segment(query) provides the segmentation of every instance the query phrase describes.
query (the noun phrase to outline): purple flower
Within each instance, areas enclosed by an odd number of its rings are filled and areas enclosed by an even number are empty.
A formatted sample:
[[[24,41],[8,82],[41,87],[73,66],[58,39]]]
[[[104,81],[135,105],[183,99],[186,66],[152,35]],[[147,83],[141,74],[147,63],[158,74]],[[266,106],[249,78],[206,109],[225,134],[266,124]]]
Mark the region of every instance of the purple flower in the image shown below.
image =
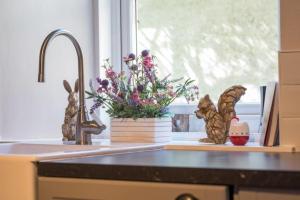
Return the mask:
[[[128,59],[129,58],[133,60],[136,58],[135,54],[131,53],[128,55]]]
[[[90,110],[90,114],[94,113],[95,110],[100,107],[103,103],[103,101],[99,101],[97,102],[92,106]]]
[[[110,68],[106,70],[106,75],[108,78],[112,78],[111,79],[116,77],[116,73]]]
[[[150,70],[152,69],[150,69],[145,66],[144,65],[144,69],[145,75],[152,84],[154,83],[154,80],[153,75]]]
[[[141,93],[143,92],[144,88],[144,86],[142,85],[138,85],[137,87],[137,91]]]
[[[116,95],[112,93],[107,93],[107,94],[112,100],[112,101],[120,104],[123,103],[123,99],[118,95]]]
[[[144,50],[141,52],[142,56],[143,57],[147,57],[149,54],[149,50]]]
[[[127,56],[129,57],[123,57],[124,62],[127,64],[130,62],[128,61],[133,61],[135,58],[136,57],[135,54],[131,53]]]
[[[101,85],[101,80],[98,76],[96,79],[99,84]]]
[[[124,99],[124,94],[121,92],[120,91],[117,95],[119,98]]]
[[[102,87],[99,87],[97,90],[98,93],[101,93],[102,91]]]
[[[105,79],[101,81],[101,85],[104,87],[107,87],[109,85],[109,81],[106,79]]]
[[[137,104],[140,103],[140,99],[139,94],[136,88],[133,90],[133,92],[131,96],[131,100],[135,103]]]
[[[134,71],[138,70],[138,66],[135,64],[134,64],[128,68],[131,68],[129,69]]]

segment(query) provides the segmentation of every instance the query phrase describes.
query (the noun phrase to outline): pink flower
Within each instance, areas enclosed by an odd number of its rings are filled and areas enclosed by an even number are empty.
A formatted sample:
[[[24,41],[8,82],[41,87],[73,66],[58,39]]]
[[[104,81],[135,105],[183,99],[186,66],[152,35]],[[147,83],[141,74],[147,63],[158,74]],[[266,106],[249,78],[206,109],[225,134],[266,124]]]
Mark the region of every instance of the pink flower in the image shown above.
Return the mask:
[[[99,87],[97,90],[98,93],[101,93],[102,91],[102,87]]]
[[[108,90],[106,88],[100,87],[97,89],[98,94],[99,93],[106,92]]]
[[[175,95],[175,93],[173,91],[169,90],[168,93],[169,96],[174,97]]]
[[[124,94],[121,92],[119,92],[117,96],[121,98],[122,99],[124,99]]]
[[[137,90],[138,89],[134,89],[132,95],[131,96],[131,100],[132,98],[133,102],[138,103],[140,102],[140,99],[139,94]]]
[[[167,88],[169,90],[173,90],[173,86],[172,85],[168,85]]]
[[[149,99],[145,99],[141,101],[142,106],[143,105],[147,105],[151,103]]]
[[[114,78],[116,75],[116,73],[110,68],[106,70],[106,76],[109,78]]]
[[[156,104],[153,102],[153,99],[144,99],[139,102],[144,106]]]
[[[154,66],[152,58],[149,56],[145,56],[147,57],[144,57],[143,61],[143,65],[147,68],[150,69]]]

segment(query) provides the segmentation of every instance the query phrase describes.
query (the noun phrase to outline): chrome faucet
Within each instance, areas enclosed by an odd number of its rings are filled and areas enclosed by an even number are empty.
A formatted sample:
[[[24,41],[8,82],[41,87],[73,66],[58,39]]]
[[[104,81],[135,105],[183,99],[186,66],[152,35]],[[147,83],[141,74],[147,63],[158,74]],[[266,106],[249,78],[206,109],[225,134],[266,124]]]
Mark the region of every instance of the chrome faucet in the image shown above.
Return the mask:
[[[91,144],[92,142],[91,138],[91,134],[99,134],[107,127],[103,124],[98,124],[95,120],[89,121],[87,111],[86,113],[85,101],[84,92],[85,94],[84,82],[84,78],[83,57],[82,52],[79,43],[71,33],[63,29],[57,29],[50,33],[45,39],[42,45],[40,50],[39,61],[39,67],[38,82],[45,82],[45,74],[44,70],[45,62],[45,56],[46,50],[50,41],[56,37],[61,35],[65,36],[70,39],[74,46],[76,50],[78,58],[78,65],[79,87],[79,106],[77,118],[76,128],[76,132],[75,136],[76,144]]]

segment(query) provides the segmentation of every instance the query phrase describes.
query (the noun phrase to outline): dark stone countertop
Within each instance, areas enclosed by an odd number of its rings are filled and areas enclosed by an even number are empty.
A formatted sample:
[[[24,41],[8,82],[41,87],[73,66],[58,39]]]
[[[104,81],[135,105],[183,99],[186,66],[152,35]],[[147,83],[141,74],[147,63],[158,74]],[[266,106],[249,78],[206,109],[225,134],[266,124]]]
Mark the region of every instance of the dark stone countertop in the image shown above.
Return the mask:
[[[226,185],[242,187],[259,187],[270,188],[293,189],[300,189],[300,153],[272,153],[250,152],[228,152],[206,151],[190,151],[168,150],[155,150],[142,152],[108,155],[53,161],[43,161],[38,163],[38,176],[55,177],[77,178],[100,179],[123,180],[176,183],[207,184],[220,185]]]

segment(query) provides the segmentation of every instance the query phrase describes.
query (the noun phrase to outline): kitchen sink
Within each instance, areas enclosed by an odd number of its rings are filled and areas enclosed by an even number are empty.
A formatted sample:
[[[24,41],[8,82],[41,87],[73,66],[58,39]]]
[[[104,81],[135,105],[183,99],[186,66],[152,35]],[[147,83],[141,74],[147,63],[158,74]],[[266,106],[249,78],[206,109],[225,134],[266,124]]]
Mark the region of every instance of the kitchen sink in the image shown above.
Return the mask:
[[[5,199],[9,200],[18,199],[31,200],[36,199],[36,187],[37,171],[36,165],[39,160],[58,159],[78,157],[101,154],[107,152],[108,152],[112,149],[107,146],[103,146],[99,145],[95,146],[79,145],[51,144],[40,144],[18,143],[0,143],[0,178],[1,176],[0,185],[1,191],[0,195],[0,199]]]
[[[13,155],[11,154],[18,155],[30,155],[51,154],[58,153],[60,154],[76,152],[89,151],[102,150],[100,149],[111,147],[109,146],[99,145],[95,146],[87,145],[73,145],[53,144],[36,144],[16,143],[2,143],[0,146],[0,155]]]
[[[46,160],[70,158],[82,157],[87,156],[129,152],[147,150],[161,149],[163,145],[151,144],[112,143],[108,140],[94,140],[92,145],[83,145],[65,144],[60,140],[50,140],[46,141],[39,141],[8,143],[4,143],[0,144],[0,186],[1,190],[0,195],[0,199],[13,200],[17,199],[28,200],[37,199],[37,187],[37,166],[39,161]]]

